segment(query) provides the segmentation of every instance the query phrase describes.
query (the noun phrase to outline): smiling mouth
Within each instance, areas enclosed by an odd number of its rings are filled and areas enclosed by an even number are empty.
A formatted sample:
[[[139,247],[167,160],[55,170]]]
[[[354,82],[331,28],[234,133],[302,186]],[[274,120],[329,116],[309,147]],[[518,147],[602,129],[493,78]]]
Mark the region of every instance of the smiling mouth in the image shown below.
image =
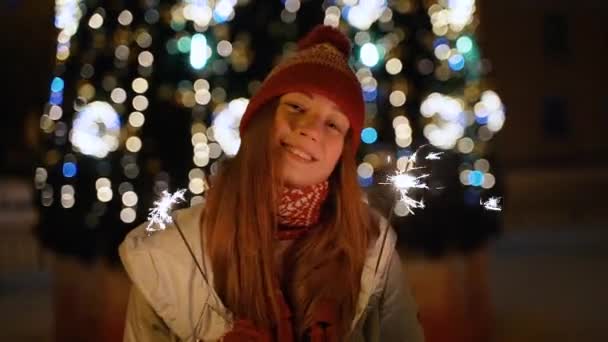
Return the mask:
[[[282,146],[291,154],[306,162],[311,162],[316,161],[316,158],[305,152],[300,149],[297,148],[283,142],[281,142],[281,146]]]

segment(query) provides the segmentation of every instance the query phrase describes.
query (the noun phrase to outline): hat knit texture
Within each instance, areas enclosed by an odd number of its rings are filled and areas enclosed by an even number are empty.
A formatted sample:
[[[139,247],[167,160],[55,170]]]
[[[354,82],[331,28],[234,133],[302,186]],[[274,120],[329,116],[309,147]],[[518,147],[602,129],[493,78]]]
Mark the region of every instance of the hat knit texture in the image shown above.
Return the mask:
[[[353,152],[357,150],[360,140],[360,134],[364,121],[365,109],[361,86],[355,74],[348,63],[351,49],[351,44],[348,38],[338,30],[330,26],[318,25],[298,42],[298,48],[294,55],[288,57],[272,69],[256,93],[251,99],[241,120],[240,131],[242,136],[257,111],[265,104],[275,98],[290,92],[301,92],[322,95],[334,102],[342,112],[348,117],[352,133]]]

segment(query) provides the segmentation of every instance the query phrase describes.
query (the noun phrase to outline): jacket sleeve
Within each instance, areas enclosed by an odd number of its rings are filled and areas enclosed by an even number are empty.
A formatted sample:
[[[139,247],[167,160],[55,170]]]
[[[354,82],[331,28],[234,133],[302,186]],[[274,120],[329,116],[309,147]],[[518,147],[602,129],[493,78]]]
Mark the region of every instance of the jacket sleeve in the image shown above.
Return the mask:
[[[123,339],[124,342],[141,342],[145,341],[160,342],[175,341],[169,328],[153,309],[136,286],[131,286],[128,303],[125,327]]]
[[[418,309],[410,290],[409,284],[402,270],[402,265],[397,251],[393,251],[389,266],[387,272],[387,277],[380,304],[380,329],[381,341],[389,341],[420,342],[424,341],[424,334],[418,319]]]

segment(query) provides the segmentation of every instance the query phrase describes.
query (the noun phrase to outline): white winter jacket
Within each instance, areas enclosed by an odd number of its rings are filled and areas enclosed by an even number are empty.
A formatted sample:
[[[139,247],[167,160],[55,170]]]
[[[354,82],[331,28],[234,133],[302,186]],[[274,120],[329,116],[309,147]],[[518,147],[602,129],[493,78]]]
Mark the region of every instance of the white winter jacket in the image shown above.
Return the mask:
[[[120,257],[133,285],[131,290],[127,312],[124,341],[219,341],[232,328],[233,316],[220,300],[213,287],[213,275],[209,257],[203,257],[199,228],[202,205],[176,211],[174,216],[199,263],[205,271],[209,282],[205,282],[177,229],[171,225],[164,230],[150,235],[145,230],[145,223],[131,231],[120,246]],[[380,223],[380,236],[389,228],[384,250],[376,273],[375,268],[382,244],[381,238],[371,244],[361,277],[361,286],[355,316],[351,325],[353,342],[375,342],[380,341],[423,342],[423,334],[417,318],[417,309],[401,269],[401,262],[395,249],[396,235],[383,218]]]

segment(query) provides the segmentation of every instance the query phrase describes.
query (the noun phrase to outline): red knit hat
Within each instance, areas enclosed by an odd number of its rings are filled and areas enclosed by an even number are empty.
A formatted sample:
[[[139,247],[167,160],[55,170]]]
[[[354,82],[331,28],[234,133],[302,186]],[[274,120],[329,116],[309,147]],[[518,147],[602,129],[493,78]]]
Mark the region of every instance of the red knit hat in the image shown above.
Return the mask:
[[[298,43],[298,49],[295,55],[288,58],[275,67],[266,78],[255,95],[251,99],[241,120],[240,127],[241,136],[243,134],[250,120],[263,105],[274,98],[290,92],[300,91],[322,95],[333,101],[349,119],[352,132],[353,151],[356,151],[360,141],[360,134],[364,121],[364,103],[361,86],[356,76],[347,61],[350,55],[351,45],[347,37],[338,30],[330,26],[318,25]]]

